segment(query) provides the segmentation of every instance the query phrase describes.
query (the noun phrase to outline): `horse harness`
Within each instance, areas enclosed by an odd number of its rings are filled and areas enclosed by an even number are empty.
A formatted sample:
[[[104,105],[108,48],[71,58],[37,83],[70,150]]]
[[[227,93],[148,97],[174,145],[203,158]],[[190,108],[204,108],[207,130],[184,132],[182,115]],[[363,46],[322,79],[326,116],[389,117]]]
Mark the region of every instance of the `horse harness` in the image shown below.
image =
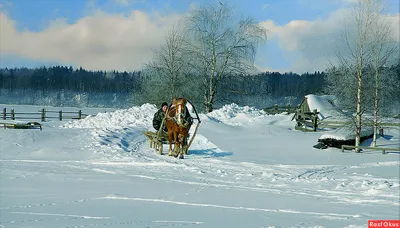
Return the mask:
[[[170,109],[167,110],[167,114],[166,117],[170,120],[174,121],[178,126],[182,128],[186,128],[190,127],[189,124],[189,122],[185,119],[186,113],[186,109],[184,105],[179,105],[178,106],[174,106],[175,110],[175,114],[172,118],[169,114]],[[182,110],[182,106],[183,106],[183,113]],[[176,108],[178,107],[178,109]]]

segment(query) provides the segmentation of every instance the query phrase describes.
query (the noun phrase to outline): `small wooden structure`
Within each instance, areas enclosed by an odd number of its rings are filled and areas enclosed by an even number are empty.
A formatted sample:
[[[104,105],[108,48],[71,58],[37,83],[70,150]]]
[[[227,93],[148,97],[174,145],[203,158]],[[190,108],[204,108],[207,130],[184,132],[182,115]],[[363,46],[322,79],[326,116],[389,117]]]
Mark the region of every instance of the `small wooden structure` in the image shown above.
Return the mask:
[[[317,131],[318,125],[318,116],[319,112],[315,108],[311,113],[310,111],[306,112],[302,112],[301,108],[300,111],[296,111],[295,115],[293,116],[292,121],[295,117],[296,119],[297,124],[296,125],[296,129],[301,129],[299,128],[305,127],[312,128],[312,131]]]
[[[325,134],[324,134],[317,140],[318,144],[314,146],[314,148],[325,147],[325,148],[330,147],[338,148],[339,149],[343,148],[343,145],[347,146],[348,145],[355,145],[355,135],[350,133],[347,135],[343,137],[343,132],[344,132],[348,131],[346,130],[348,129],[342,128],[338,130],[333,132],[329,132]],[[361,138],[360,137],[361,142],[370,138],[373,136],[373,132],[369,129],[365,129],[362,133]]]
[[[292,120],[296,120],[296,129],[306,131],[317,131],[319,126],[323,126],[331,128],[336,128],[340,126],[337,121],[340,119],[342,121],[346,118],[343,112],[340,111],[336,106],[333,101],[333,96],[319,96],[310,94],[304,97],[302,101],[297,108],[293,116]],[[332,126],[328,126],[326,119],[332,120],[336,118],[336,122],[333,122]]]

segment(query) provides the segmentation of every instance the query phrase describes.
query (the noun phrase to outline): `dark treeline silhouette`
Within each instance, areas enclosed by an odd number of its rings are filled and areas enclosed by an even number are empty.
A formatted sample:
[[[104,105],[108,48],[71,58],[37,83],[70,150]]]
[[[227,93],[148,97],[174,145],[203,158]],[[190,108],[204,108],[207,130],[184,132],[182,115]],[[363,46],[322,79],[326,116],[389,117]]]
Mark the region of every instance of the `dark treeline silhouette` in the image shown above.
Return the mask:
[[[67,90],[83,92],[111,92],[115,93],[132,91],[139,84],[138,79],[141,72],[130,72],[132,73],[114,71],[110,72],[100,71],[89,71],[82,68],[76,69],[75,70],[71,67],[61,66],[56,66],[52,67],[42,67],[33,69],[23,68],[0,69],[0,88],[9,90],[18,89],[52,90]]]
[[[324,88],[324,84],[325,72],[317,72],[311,73],[305,73],[300,75],[292,72],[287,73],[271,72],[265,72],[254,75],[236,76],[234,78],[226,77],[221,83],[221,95],[223,103],[231,101],[243,105],[251,103],[255,103],[256,106],[270,106],[275,104],[284,105],[297,105],[306,94],[319,94],[323,92]]]
[[[144,94],[143,85],[149,82],[140,71],[130,72],[106,71],[91,71],[80,68],[75,69],[65,66],[55,66],[53,67],[25,68],[6,68],[0,69],[0,103],[64,106],[129,108],[133,105],[140,105],[144,103],[158,103],[145,98],[149,94]],[[275,105],[298,105],[306,94],[325,94],[327,85],[326,79],[330,76],[323,72],[317,71],[313,73],[305,73],[300,75],[295,73],[264,72],[252,75],[232,76],[225,77],[222,81],[218,90],[218,98],[216,102],[216,108],[229,103],[252,106],[259,108]],[[202,93],[194,90],[187,96],[200,107],[202,103]],[[397,75],[394,84],[400,87],[400,62],[388,68]],[[194,76],[191,81],[193,89],[200,84]],[[154,84],[154,92],[158,92],[159,88]],[[399,91],[393,97],[400,97]]]
[[[2,89],[1,95],[7,95],[12,96],[14,91],[19,91],[18,95],[26,96],[29,92],[36,91],[35,96],[47,96],[49,91],[57,92],[54,99],[59,99],[61,96],[59,91],[67,91],[82,95],[87,99],[93,101],[93,94],[106,93],[113,94],[114,98],[119,94],[124,94],[124,103],[116,106],[124,106],[139,105],[133,100],[129,102],[126,94],[139,93],[141,84],[146,80],[141,80],[141,71],[131,72],[122,72],[114,71],[110,72],[100,71],[91,71],[80,68],[75,69],[65,66],[53,66],[55,67],[25,68],[6,68],[0,69],[0,89]],[[242,105],[251,105],[261,107],[275,104],[288,105],[286,104],[296,105],[304,95],[312,93],[319,93],[323,91],[324,81],[324,72],[305,73],[301,75],[294,73],[265,72],[254,75],[233,76],[224,78],[220,86],[221,97],[216,103],[222,105],[228,102],[233,102]],[[31,99],[28,103],[35,104],[39,102],[43,102],[43,98],[35,101]],[[93,105],[89,101],[85,101],[80,105]],[[112,106],[115,104],[105,104],[105,106]],[[136,98],[141,95],[135,94]],[[37,91],[42,92],[38,95]],[[59,104],[63,102],[55,102]],[[50,105],[55,105],[54,102]]]
[[[106,71],[91,71],[80,68],[75,69],[65,66],[56,66],[52,67],[26,68],[0,68],[0,103],[28,104],[66,106],[66,105],[81,106],[128,107],[148,102],[141,92],[142,84],[147,82],[140,71],[130,72]],[[220,85],[219,98],[215,105],[219,106],[229,103],[235,103],[239,105],[247,105],[261,108],[275,104],[282,105],[297,105],[306,94],[321,94],[325,93],[327,74],[317,71],[313,73],[305,73],[300,75],[295,73],[264,72],[253,75],[248,75],[225,77]],[[397,82],[400,81],[400,63],[390,67],[397,75]],[[193,102],[196,102],[195,97],[201,97],[201,94],[192,94]],[[192,83],[198,85],[194,76]],[[201,104],[200,98],[197,103]]]

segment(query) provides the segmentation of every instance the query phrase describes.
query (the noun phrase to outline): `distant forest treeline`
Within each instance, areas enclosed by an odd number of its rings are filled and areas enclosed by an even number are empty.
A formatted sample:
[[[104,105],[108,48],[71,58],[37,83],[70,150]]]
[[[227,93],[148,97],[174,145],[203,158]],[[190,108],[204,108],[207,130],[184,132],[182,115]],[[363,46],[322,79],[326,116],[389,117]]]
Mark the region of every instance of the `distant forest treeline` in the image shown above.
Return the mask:
[[[129,92],[139,85],[140,72],[130,72],[132,73],[114,71],[110,72],[100,71],[90,71],[80,68],[74,70],[72,67],[60,66],[55,66],[53,67],[43,67],[31,69],[25,68],[0,69],[0,88],[12,91],[15,89],[21,89],[48,90],[63,90],[79,92],[110,92],[114,93]]]
[[[141,87],[145,80],[142,80],[140,71],[128,72],[113,71],[109,72],[101,71],[91,71],[80,68],[75,69],[65,66],[52,66],[54,67],[26,68],[6,68],[0,69],[0,103],[9,103],[10,96],[15,98],[10,102],[20,104],[37,104],[60,105],[120,107],[128,107],[147,102],[141,99],[133,99],[133,93],[136,98],[140,97]],[[241,105],[264,106],[274,103],[287,103],[298,102],[305,94],[322,92],[324,81],[324,72],[307,73],[300,75],[293,73],[264,72],[254,75],[247,75],[231,77],[227,77],[221,82],[220,98],[217,104],[236,103]]]
[[[64,66],[52,66],[54,67],[26,68],[0,68],[0,103],[65,106],[114,107],[125,108],[144,103],[156,103],[160,101],[148,101],[141,98],[142,85],[147,81],[142,79],[141,72],[97,71],[91,71],[80,68],[75,69]],[[305,94],[320,94],[324,92],[326,76],[324,72],[305,73],[300,75],[295,73],[263,72],[253,75],[247,75],[224,78],[220,85],[221,88],[217,105],[232,103],[255,106],[260,108],[276,104],[283,105],[297,105]],[[400,76],[400,63],[392,67]]]

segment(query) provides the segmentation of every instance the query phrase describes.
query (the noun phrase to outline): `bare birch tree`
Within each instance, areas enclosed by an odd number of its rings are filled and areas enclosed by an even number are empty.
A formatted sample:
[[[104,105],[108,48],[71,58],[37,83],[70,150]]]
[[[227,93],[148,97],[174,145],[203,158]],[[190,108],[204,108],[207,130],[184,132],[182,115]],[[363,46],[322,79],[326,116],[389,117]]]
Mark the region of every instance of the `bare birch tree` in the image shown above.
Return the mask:
[[[235,24],[232,9],[225,4],[220,3],[219,5],[214,5],[204,6],[194,10],[186,19],[187,24],[186,29],[188,37],[186,44],[186,48],[189,63],[193,70],[195,75],[201,79],[200,87],[203,92],[203,104],[205,112],[211,112],[213,109],[213,105],[216,100],[220,82],[225,77],[229,75],[236,75],[245,73],[254,68],[254,60],[258,44],[266,40],[266,30],[251,19],[243,19]]]
[[[396,45],[391,38],[392,33],[391,29],[391,25],[389,21],[381,17],[374,21],[374,25],[372,31],[372,38],[373,42],[372,51],[372,59],[371,64],[373,68],[374,79],[375,85],[374,84],[373,119],[373,131],[374,129],[373,137],[372,146],[376,146],[377,135],[378,133],[378,128],[380,124],[380,117],[382,94],[385,94],[382,90],[383,83],[387,84],[386,90],[386,94],[390,94],[390,85],[392,81],[390,76],[394,76],[388,70],[383,68],[388,61],[389,58],[394,54],[397,49]],[[377,5],[377,13],[381,13],[383,10],[383,5]]]
[[[184,48],[184,38],[183,31],[178,29],[177,27],[173,27],[165,36],[165,43],[158,49],[154,51],[154,59],[144,67],[144,83],[146,88],[147,100],[153,102],[160,103],[163,101],[171,101],[173,98],[186,96],[194,91],[193,84],[190,79],[190,69],[186,60]]]
[[[346,72],[355,75],[356,88],[355,111],[355,146],[359,146],[361,142],[362,132],[362,117],[367,108],[363,103],[367,96],[363,96],[363,83],[365,77],[364,70],[367,65],[369,65],[372,59],[372,51],[373,43],[371,38],[375,20],[379,19],[379,5],[377,0],[358,0],[353,6],[351,10],[351,21],[354,28],[350,30],[346,29],[342,34],[346,48],[342,51],[337,53],[338,58],[341,65],[347,68]],[[356,153],[361,150],[356,149]]]
[[[339,61],[338,66],[331,67],[327,72],[327,78],[330,85],[330,91],[339,96],[339,99],[343,102],[346,109],[355,112],[354,122],[355,132],[355,146],[359,146],[361,142],[362,131],[365,126],[365,120],[363,114],[369,110],[373,110],[374,141],[376,141],[376,134],[378,126],[378,122],[379,112],[381,107],[382,87],[392,87],[391,83],[393,75],[386,71],[383,73],[384,66],[390,56],[395,50],[394,46],[389,45],[389,36],[392,32],[390,25],[387,21],[382,20],[383,5],[380,0],[358,0],[353,6],[351,10],[351,15],[350,26],[346,28],[342,34],[344,44],[344,48],[338,48],[337,56]],[[361,150],[356,149],[357,153]]]

